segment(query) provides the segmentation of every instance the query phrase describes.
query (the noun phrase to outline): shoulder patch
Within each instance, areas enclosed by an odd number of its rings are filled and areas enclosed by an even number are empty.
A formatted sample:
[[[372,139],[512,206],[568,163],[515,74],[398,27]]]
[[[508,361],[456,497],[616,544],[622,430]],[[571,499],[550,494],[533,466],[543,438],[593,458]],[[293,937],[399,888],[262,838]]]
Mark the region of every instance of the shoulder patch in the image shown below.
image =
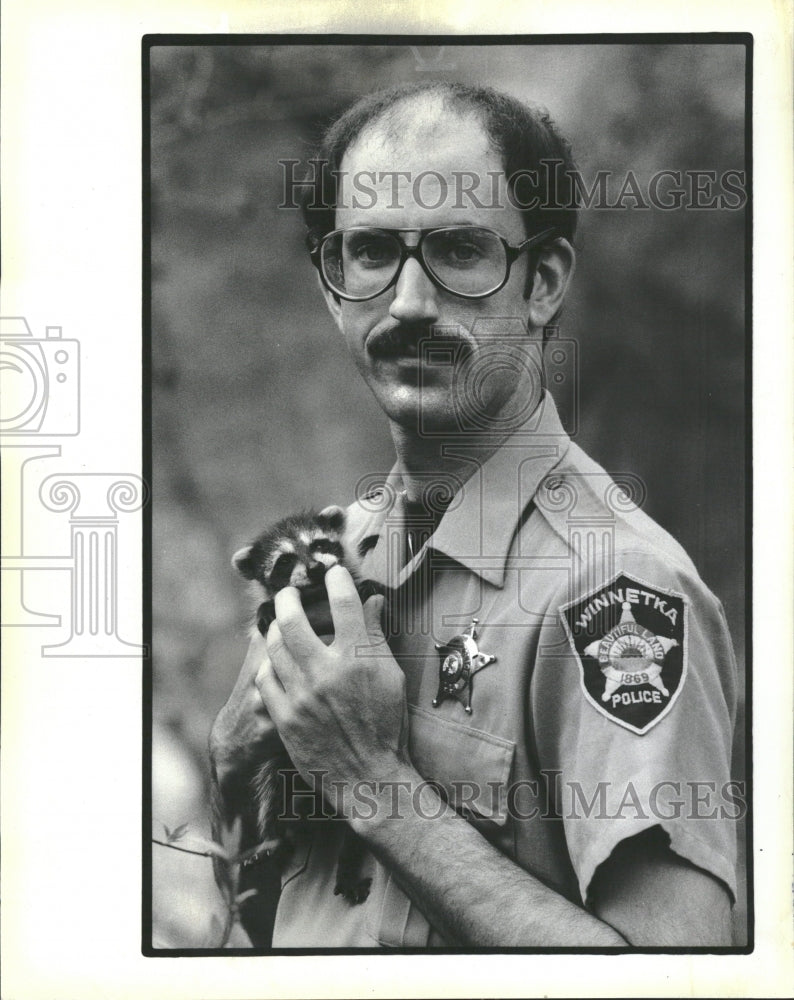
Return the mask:
[[[560,607],[563,623],[580,668],[582,688],[588,701],[602,714],[638,735],[644,735],[670,711],[683,686],[687,667],[687,627],[688,601],[683,595],[647,583],[620,572],[608,582],[575,601]]]

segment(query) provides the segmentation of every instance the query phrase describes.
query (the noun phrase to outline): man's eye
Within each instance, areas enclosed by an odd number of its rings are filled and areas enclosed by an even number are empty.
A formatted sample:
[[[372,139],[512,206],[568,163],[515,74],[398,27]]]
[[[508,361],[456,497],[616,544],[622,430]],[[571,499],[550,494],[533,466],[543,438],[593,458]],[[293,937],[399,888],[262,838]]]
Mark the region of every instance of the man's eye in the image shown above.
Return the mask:
[[[371,242],[358,245],[354,249],[354,259],[358,262],[365,264],[378,264],[390,262],[394,258],[394,253],[392,248],[385,244],[377,242]]]
[[[386,252],[384,247],[376,244],[365,244],[358,247],[356,251],[357,258],[362,260],[377,261],[381,260],[385,257]]]
[[[400,252],[390,242],[381,238],[362,235],[347,241],[345,249],[345,256],[348,263],[352,265],[358,265],[364,267],[375,267],[393,263]]]
[[[482,248],[475,243],[470,241],[452,240],[442,248],[439,255],[442,261],[451,266],[470,266],[481,262],[485,255]]]
[[[465,244],[456,244],[451,249],[451,254],[455,260],[466,262],[481,258],[481,252],[478,247],[470,243]]]

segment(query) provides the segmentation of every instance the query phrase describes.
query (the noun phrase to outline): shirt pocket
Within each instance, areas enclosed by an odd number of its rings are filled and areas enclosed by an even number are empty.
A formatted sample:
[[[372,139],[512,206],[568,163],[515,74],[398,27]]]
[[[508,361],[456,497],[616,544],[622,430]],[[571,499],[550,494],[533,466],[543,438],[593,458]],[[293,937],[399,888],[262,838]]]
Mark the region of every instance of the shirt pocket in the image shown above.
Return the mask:
[[[515,754],[515,743],[487,732],[447,720],[435,713],[409,704],[409,749],[412,762],[424,779],[436,785],[449,804],[484,832],[504,827],[507,821],[508,784]],[[418,907],[403,891],[389,872],[380,868],[373,885],[374,903],[369,933],[380,944],[387,947],[425,947],[431,939],[441,947],[445,944]],[[433,836],[433,819],[428,817],[428,837]]]
[[[516,746],[515,742],[479,729],[461,724],[417,706],[409,705],[410,732],[409,737],[409,750],[412,762],[422,776],[439,787],[447,801],[454,809],[478,825],[481,820],[501,827],[505,826],[508,816],[508,793]]]

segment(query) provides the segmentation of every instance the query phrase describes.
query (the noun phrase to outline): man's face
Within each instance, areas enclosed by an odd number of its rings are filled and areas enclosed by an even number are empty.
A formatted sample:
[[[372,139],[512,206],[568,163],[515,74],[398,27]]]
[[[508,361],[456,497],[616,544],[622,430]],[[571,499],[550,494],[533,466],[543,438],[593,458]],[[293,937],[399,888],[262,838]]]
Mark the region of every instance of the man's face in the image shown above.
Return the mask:
[[[396,284],[375,298],[361,302],[339,301],[326,293],[328,304],[359,370],[387,416],[404,429],[453,430],[460,426],[461,402],[490,427],[505,426],[516,413],[526,413],[539,398],[539,352],[526,331],[529,304],[525,296],[528,258],[525,252],[514,263],[506,285],[487,299],[466,300],[435,285],[415,258],[406,260]],[[387,131],[377,124],[366,130],[344,155],[336,224],[338,230],[358,226],[416,230],[402,235],[407,245],[416,245],[420,230],[457,225],[478,225],[495,231],[515,246],[527,239],[521,213],[504,198],[503,165],[477,118],[419,108],[409,127]],[[416,342],[431,335],[449,340],[446,356],[456,358],[454,364],[428,363],[426,350],[417,351]],[[465,171],[479,179],[475,190],[481,205],[468,196],[456,197],[456,179]],[[503,206],[494,205],[490,195],[493,173],[502,173],[499,190]],[[426,172],[435,171],[446,179],[446,196],[442,201],[443,186]],[[362,178],[375,197],[353,186],[355,177]],[[415,178],[425,175],[419,186]]]

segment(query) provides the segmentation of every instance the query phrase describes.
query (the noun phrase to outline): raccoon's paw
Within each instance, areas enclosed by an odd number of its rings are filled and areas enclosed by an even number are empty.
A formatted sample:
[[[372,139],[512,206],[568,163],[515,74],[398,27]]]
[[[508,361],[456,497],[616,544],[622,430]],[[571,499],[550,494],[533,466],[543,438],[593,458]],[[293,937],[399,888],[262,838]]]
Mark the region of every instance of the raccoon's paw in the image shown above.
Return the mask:
[[[386,597],[386,588],[382,585],[369,579],[365,579],[357,584],[356,588],[360,599],[364,604],[370,597],[378,595]]]
[[[292,848],[279,838],[265,837],[260,842],[257,847],[243,853],[242,867],[249,867],[259,864],[275,864],[279,867],[288,860]]]
[[[269,600],[260,604],[257,609],[256,616],[256,627],[262,636],[266,638],[270,626],[275,619],[275,608],[273,600]]]
[[[360,879],[353,883],[347,883],[341,879],[337,881],[334,891],[334,895],[341,895],[352,905],[363,903],[369,896],[372,879],[368,877]]]

